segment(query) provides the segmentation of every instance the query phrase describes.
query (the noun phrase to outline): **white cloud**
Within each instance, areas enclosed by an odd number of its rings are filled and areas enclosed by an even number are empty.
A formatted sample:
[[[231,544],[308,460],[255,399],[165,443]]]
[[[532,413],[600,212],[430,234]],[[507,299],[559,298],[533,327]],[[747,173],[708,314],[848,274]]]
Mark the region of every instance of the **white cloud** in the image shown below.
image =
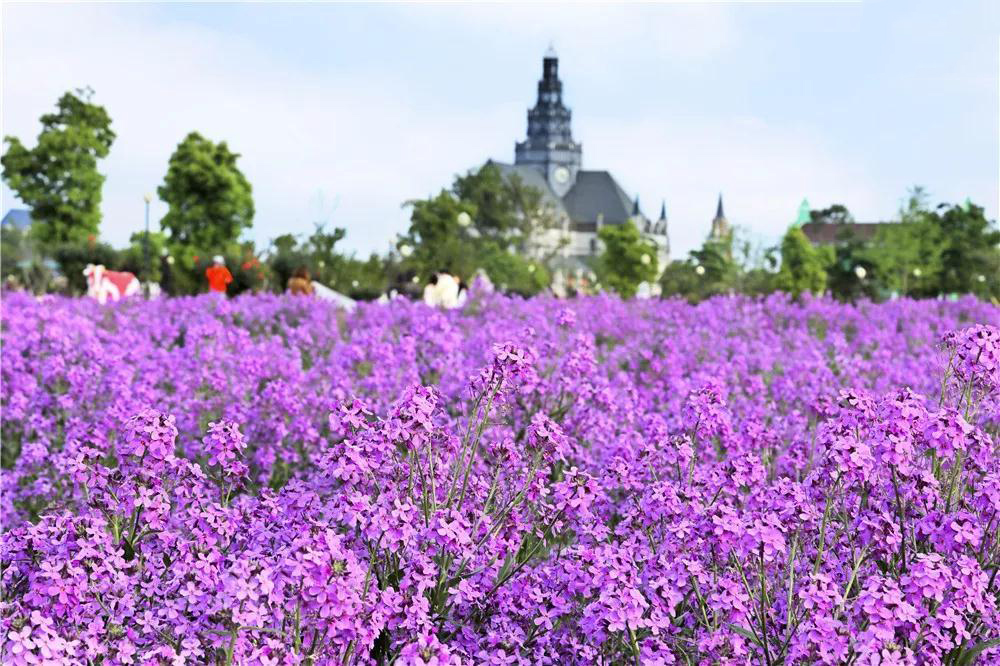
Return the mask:
[[[764,240],[776,240],[794,219],[801,199],[807,196],[815,207],[844,201],[864,219],[891,214],[894,202],[883,201],[861,164],[847,164],[819,136],[800,128],[776,126],[757,118],[720,116],[689,118],[643,118],[623,126],[608,119],[582,123],[581,136],[587,151],[587,168],[610,168],[628,191],[638,193],[645,213],[650,216],[658,215],[661,199],[666,198],[673,257],[679,257],[702,244],[708,233],[719,193],[723,193],[726,215],[732,224],[748,228]]]
[[[65,90],[89,84],[110,112],[118,138],[102,168],[105,174],[103,235],[120,246],[142,225],[142,195],[161,183],[170,153],[186,133],[194,129],[215,140],[226,140],[242,156],[240,164],[253,185],[257,210],[254,235],[260,242],[284,232],[307,232],[319,216],[348,229],[347,246],[364,251],[383,250],[408,219],[401,202],[427,195],[450,183],[452,176],[490,158],[511,159],[514,142],[524,134],[524,112],[531,100],[537,69],[514,89],[491,94],[489,104],[463,90],[467,77],[496,73],[459,58],[494,58],[492,65],[510,73],[497,58],[536,63],[545,44],[553,39],[562,58],[576,137],[583,142],[585,167],[611,170],[629,191],[640,195],[646,214],[656,215],[661,197],[667,198],[675,257],[697,246],[706,235],[718,192],[723,191],[729,220],[770,238],[779,235],[793,218],[802,195],[818,206],[843,201],[863,220],[891,215],[907,181],[886,200],[886,177],[877,181],[843,146],[829,145],[819,131],[720,109],[693,115],[691,103],[662,108],[644,102],[645,92],[598,110],[584,99],[618,98],[622,72],[641,65],[653,86],[668,68],[689,82],[742,42],[732,8],[717,5],[653,7],[541,5],[472,5],[379,7],[363,20],[337,24],[337,8],[309,6],[296,21],[316,17],[307,40],[329,31],[331,43],[346,39],[345,30],[380,30],[370,52],[339,51],[357,59],[342,66],[306,66],[283,52],[298,35],[278,31],[272,39],[253,38],[233,22],[213,29],[143,5],[20,5],[4,7],[3,132],[33,142],[39,119]],[[408,81],[396,48],[392,61],[380,62],[379,46],[392,38],[394,29],[409,36],[403,51],[416,44],[440,51],[418,62],[426,77]],[[248,6],[243,17],[267,17],[258,6]],[[154,203],[154,220],[166,211],[161,202]],[[440,96],[434,85],[450,86]]]
[[[76,8],[50,7],[18,7],[5,28],[4,131],[32,142],[39,128],[36,118],[51,109],[61,92],[86,84],[97,90],[96,101],[108,107],[118,137],[101,170],[108,175],[104,190],[102,235],[120,245],[142,224],[142,194],[160,184],[171,150],[192,128],[215,140],[227,140],[242,156],[239,163],[253,185],[257,210],[255,236],[261,240],[288,231],[308,231],[317,214],[316,198],[339,202],[330,223],[348,226],[351,245],[364,249],[383,249],[393,233],[402,230],[406,216],[399,204],[448,183],[455,172],[482,160],[491,146],[485,127],[502,125],[501,117],[522,112],[515,108],[499,109],[485,117],[437,111],[431,116],[382,87],[344,73],[335,80],[321,79],[276,65],[263,46],[187,24],[151,24],[144,14],[108,6]],[[157,201],[153,214],[157,219],[166,209]]]

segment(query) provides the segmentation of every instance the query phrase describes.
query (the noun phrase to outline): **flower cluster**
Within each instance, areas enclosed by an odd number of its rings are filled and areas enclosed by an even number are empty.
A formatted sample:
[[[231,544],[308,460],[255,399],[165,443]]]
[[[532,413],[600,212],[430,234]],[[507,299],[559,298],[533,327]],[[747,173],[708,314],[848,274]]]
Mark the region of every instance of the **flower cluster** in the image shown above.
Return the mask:
[[[401,301],[360,306],[348,315],[309,299],[258,295],[223,301],[206,297],[120,303],[104,308],[85,300],[5,297],[0,393],[3,534],[0,538],[0,657],[10,664],[594,664],[951,664],[1000,662],[1000,390],[998,308],[973,300],[846,305],[820,300],[717,298],[694,307],[678,301],[622,301],[609,297],[518,300],[478,290],[464,310],[440,311]]]

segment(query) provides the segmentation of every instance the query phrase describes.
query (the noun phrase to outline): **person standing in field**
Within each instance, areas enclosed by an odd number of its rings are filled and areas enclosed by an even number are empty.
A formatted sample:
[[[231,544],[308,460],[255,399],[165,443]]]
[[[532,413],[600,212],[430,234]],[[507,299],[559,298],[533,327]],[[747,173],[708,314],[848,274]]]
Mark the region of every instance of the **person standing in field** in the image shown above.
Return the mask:
[[[207,268],[205,273],[209,284],[209,289],[211,293],[217,293],[226,294],[227,286],[233,281],[233,277],[225,265],[222,255],[216,255],[213,260],[213,265]]]
[[[314,290],[309,271],[304,267],[298,267],[288,281],[287,286],[287,290],[294,295],[312,295]]]

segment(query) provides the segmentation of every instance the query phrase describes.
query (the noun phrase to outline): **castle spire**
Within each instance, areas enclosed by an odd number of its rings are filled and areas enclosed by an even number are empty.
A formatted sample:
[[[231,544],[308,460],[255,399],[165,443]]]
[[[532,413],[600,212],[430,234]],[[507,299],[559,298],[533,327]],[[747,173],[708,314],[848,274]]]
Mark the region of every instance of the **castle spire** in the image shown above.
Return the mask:
[[[633,204],[632,216],[637,218],[640,214],[639,197],[637,195]]]
[[[559,60],[551,45],[543,58],[543,72],[537,86],[537,99],[534,107],[527,112],[527,136],[525,141],[515,143],[515,165],[532,165],[542,170],[554,192],[561,197],[572,187],[582,163],[582,146],[574,141],[571,130],[571,112],[562,102],[562,84],[558,72]]]
[[[811,221],[810,212],[811,208],[807,198],[803,198],[798,210],[797,217],[793,225],[799,227]]]
[[[711,226],[710,238],[717,240],[721,240],[730,234],[730,226],[728,221],[725,216],[723,208],[722,194],[720,193],[718,198],[717,209],[715,217],[712,221]]]
[[[661,210],[659,218],[660,221],[664,221],[667,219],[666,212],[665,204],[665,200],[664,199],[661,203]]]

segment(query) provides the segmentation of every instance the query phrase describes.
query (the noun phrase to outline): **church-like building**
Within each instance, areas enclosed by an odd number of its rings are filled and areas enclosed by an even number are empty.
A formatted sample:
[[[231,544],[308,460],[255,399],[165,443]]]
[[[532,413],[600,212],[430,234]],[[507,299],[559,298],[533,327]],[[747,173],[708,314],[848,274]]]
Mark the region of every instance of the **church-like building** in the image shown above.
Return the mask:
[[[589,270],[590,259],[601,252],[597,233],[603,225],[620,225],[631,219],[647,239],[656,245],[660,269],[667,264],[669,257],[668,225],[665,204],[661,206],[659,218],[653,222],[642,213],[638,199],[631,198],[608,171],[583,169],[582,145],[573,138],[571,128],[571,111],[563,104],[562,83],[558,75],[558,57],[551,47],[543,58],[543,75],[538,84],[537,103],[528,112],[527,138],[515,144],[515,159],[513,164],[489,161],[505,175],[517,175],[523,183],[540,190],[557,223],[539,238],[538,254],[556,254],[555,267],[571,274],[581,274]]]

